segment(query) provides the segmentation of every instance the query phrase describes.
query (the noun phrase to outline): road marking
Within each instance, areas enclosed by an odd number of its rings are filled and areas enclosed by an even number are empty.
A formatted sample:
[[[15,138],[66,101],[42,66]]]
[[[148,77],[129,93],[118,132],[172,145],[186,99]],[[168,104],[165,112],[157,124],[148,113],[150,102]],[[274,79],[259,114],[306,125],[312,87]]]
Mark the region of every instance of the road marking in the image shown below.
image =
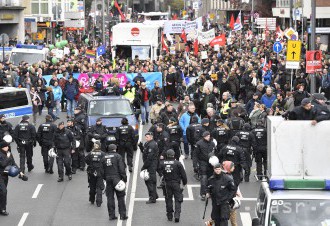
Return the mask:
[[[186,169],[185,166],[183,159],[186,157],[183,155],[181,155],[179,159],[180,163],[182,164],[184,169]]]
[[[128,189],[130,181],[130,173],[128,169],[128,166],[126,169],[126,174],[128,175],[127,180],[125,191],[126,193],[127,194]],[[122,226],[123,221],[119,218],[117,222],[117,226]],[[125,204],[127,204],[127,195],[125,197]]]
[[[18,226],[23,226],[29,214],[28,212],[25,212],[21,218],[18,224]]]
[[[132,224],[133,210],[134,206],[135,198],[137,183],[137,179],[139,167],[140,152],[141,154],[140,148],[138,148],[136,154],[135,158],[135,162],[133,172],[132,185],[130,199],[128,210],[128,217],[127,221],[126,226],[131,226]],[[142,134],[143,126],[140,122],[139,139],[138,144],[141,140],[142,138]]]
[[[38,198],[37,197],[38,195],[43,185],[44,184],[38,184],[34,193],[33,194],[32,199]]]
[[[250,226],[252,225],[252,221],[251,216],[249,212],[241,212],[240,215],[243,226]]]

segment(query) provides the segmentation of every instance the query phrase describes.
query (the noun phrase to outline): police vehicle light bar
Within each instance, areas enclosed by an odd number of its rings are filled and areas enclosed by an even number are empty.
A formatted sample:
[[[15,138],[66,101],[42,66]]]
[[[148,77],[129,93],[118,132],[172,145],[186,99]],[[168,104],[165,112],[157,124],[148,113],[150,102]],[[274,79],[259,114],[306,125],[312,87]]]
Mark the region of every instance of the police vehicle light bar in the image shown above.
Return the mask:
[[[330,180],[326,179],[325,180],[319,179],[321,180],[307,179],[271,179],[269,182],[269,187],[274,190],[281,190],[300,189],[315,189],[326,190],[330,190]]]
[[[21,44],[17,44],[16,47],[17,48],[32,49],[42,50],[43,48],[43,46],[41,45],[31,45]]]

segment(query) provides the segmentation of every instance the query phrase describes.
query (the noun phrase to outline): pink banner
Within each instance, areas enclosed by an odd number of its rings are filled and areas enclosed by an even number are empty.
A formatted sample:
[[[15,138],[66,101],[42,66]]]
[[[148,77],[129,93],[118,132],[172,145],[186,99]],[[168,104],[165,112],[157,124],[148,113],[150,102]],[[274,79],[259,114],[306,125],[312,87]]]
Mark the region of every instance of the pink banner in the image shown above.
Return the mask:
[[[86,87],[93,86],[95,81],[100,75],[101,74],[93,74],[91,78],[89,78],[87,74],[80,74],[78,77],[78,81],[81,82],[82,82],[83,86]],[[116,74],[116,78],[119,80],[120,88],[125,87],[127,80],[126,74],[122,73],[123,74],[119,73],[120,74]],[[109,82],[110,78],[114,77],[113,74],[106,74],[101,76],[103,76],[103,85],[105,88],[108,84],[108,80]]]

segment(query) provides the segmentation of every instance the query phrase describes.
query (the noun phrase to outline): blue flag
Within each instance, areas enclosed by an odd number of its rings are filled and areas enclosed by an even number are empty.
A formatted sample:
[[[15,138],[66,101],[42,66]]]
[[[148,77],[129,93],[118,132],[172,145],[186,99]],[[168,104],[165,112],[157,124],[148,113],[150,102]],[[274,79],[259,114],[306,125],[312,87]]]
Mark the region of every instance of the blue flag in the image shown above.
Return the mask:
[[[106,49],[104,45],[100,46],[97,48],[97,55],[100,56],[106,53]]]

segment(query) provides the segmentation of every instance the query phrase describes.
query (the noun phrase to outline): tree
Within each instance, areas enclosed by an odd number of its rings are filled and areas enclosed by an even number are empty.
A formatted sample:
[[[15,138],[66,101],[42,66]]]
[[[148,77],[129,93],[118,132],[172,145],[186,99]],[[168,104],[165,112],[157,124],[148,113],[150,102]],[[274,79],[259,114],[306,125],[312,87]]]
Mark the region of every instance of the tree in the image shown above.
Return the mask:
[[[171,10],[174,11],[179,11],[183,9],[184,8],[184,4],[183,0],[167,0],[167,6],[169,5],[171,6]]]

